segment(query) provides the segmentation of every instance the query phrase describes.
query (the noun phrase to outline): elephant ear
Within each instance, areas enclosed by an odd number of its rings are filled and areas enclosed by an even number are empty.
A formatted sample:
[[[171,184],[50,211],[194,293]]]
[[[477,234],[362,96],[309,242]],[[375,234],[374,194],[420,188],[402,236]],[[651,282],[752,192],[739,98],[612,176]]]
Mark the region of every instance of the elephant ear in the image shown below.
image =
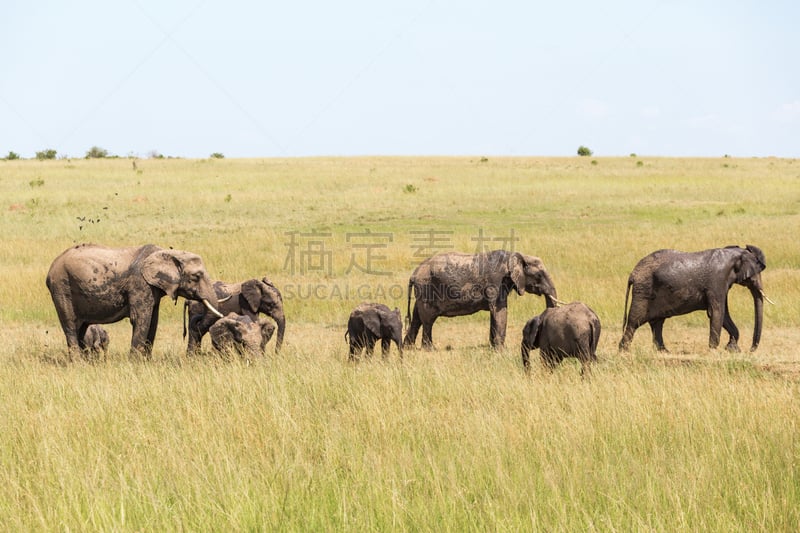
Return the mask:
[[[262,292],[258,280],[252,279],[241,284],[241,293],[247,304],[250,310],[254,313],[258,312],[262,296]]]
[[[377,337],[381,337],[381,317],[378,311],[374,309],[362,314],[362,319],[365,326],[373,335]]]
[[[516,290],[519,295],[523,295],[525,292],[525,262],[523,256],[519,253],[515,252],[509,257],[507,266],[509,273],[509,275]]]
[[[148,284],[159,288],[172,298],[174,302],[177,299],[177,291],[179,287],[181,275],[183,268],[183,262],[180,257],[171,251],[162,250],[153,253],[147,257],[142,261],[141,272],[143,277]]]
[[[735,266],[734,270],[736,274],[736,282],[741,283],[755,276],[765,268],[765,261],[763,252],[754,246],[748,245],[746,249],[742,251],[739,260]]]

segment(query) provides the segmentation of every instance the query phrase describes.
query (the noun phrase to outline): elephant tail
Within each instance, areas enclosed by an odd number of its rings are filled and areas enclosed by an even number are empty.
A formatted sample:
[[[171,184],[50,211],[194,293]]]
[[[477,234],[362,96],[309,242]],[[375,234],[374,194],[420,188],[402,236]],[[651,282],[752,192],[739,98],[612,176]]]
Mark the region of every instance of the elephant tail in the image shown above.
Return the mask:
[[[627,327],[628,321],[628,306],[629,296],[631,292],[631,288],[634,281],[629,277],[627,286],[626,291],[625,303],[624,307],[623,320],[623,333]]]
[[[410,324],[411,320],[411,312],[410,308],[411,294],[413,286],[413,278],[409,278],[408,288],[407,303],[407,313],[405,321],[407,328]]]

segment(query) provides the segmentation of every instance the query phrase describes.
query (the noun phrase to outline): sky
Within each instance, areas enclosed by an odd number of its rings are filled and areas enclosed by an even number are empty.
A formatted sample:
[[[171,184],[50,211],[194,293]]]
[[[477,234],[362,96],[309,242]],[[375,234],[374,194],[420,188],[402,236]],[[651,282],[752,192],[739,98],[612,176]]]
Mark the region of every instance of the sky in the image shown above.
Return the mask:
[[[727,2],[698,0],[580,1],[549,2],[506,0],[445,2],[441,0],[365,1],[124,0],[10,1],[0,18],[0,157],[11,151],[32,158],[37,150],[55,149],[60,156],[82,157],[94,145],[120,156],[206,157],[217,152],[229,157],[276,157],[390,155],[572,156],[582,144],[599,156],[677,156],[800,157],[800,2],[793,0]]]

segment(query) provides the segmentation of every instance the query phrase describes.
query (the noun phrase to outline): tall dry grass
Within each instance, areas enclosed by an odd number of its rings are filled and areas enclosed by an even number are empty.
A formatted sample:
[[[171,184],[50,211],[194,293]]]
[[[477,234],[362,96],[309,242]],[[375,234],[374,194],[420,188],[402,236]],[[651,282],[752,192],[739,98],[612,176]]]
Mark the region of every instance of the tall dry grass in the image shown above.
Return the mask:
[[[768,159],[585,159],[376,158],[275,160],[185,160],[107,161],[0,162],[0,223],[5,237],[0,244],[0,523],[3,530],[468,530],[794,530],[800,522],[798,399],[800,281],[796,229],[800,227],[797,162]],[[153,361],[129,360],[130,326],[125,322],[108,326],[113,342],[106,362],[64,361],[64,340],[43,281],[51,260],[67,246],[84,240],[120,246],[148,242],[200,252],[213,276],[232,281],[269,275],[285,293],[288,324],[285,349],[253,363],[225,362],[209,353],[193,359],[184,355],[180,310],[164,302]],[[515,237],[514,248],[543,257],[563,299],[586,301],[603,321],[600,358],[591,380],[583,382],[570,360],[550,376],[537,367],[530,380],[522,374],[518,348],[522,324],[544,307],[540,298],[512,297],[506,351],[489,350],[486,314],[438,321],[434,329],[438,352],[407,351],[402,365],[393,351],[389,360],[347,365],[343,336],[347,313],[365,296],[405,309],[404,287],[422,246],[420,236],[432,231],[445,238],[443,246],[465,250]],[[708,321],[702,312],[666,321],[665,336],[671,355],[653,353],[646,328],[638,332],[630,355],[618,355],[625,281],[637,259],[657,248],[699,249],[748,242],[762,247],[768,260],[763,283],[776,305],[767,307],[762,345],[755,354],[706,350]],[[287,266],[291,233],[315,234],[330,254],[330,272]],[[752,331],[752,303],[745,289],[731,291],[731,306],[745,346]],[[377,244],[372,273],[351,266],[366,252],[353,243]]]

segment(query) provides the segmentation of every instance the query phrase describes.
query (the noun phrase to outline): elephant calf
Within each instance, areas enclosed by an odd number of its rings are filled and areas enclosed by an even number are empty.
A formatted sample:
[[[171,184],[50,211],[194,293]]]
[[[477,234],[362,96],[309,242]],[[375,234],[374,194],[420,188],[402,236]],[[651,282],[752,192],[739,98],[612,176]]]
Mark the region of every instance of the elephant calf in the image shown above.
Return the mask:
[[[397,346],[401,360],[403,355],[402,338],[402,323],[399,309],[390,310],[386,305],[374,303],[362,303],[355,308],[350,315],[348,322],[348,326],[345,338],[349,338],[349,360],[353,362],[363,349],[366,349],[366,356],[371,356],[377,340],[381,339],[382,356],[387,358],[392,340]]]
[[[244,356],[253,356],[263,353],[264,347],[272,337],[275,327],[271,322],[263,318],[254,320],[248,316],[231,313],[218,320],[209,328],[213,348],[221,352],[234,351]]]
[[[81,348],[92,354],[97,355],[101,354],[106,355],[109,343],[109,337],[107,332],[101,325],[93,324],[88,326],[82,340]]]
[[[601,327],[599,318],[588,306],[578,301],[558,307],[546,309],[543,313],[529,320],[523,330],[521,348],[522,362],[526,373],[530,372],[529,350],[539,348],[543,364],[552,371],[565,357],[576,357],[581,363],[581,375],[590,370],[590,364],[596,360],[596,350],[600,335]]]

